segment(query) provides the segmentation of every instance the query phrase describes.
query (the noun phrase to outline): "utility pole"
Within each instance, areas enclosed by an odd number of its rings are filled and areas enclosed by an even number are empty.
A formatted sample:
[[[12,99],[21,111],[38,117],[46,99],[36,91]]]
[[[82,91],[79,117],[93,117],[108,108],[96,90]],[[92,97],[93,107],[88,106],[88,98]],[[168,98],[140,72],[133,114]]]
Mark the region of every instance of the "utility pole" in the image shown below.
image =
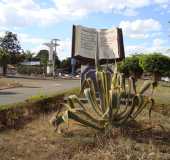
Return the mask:
[[[55,63],[57,52],[57,46],[59,46],[59,44],[57,42],[60,40],[58,39],[54,38],[56,39],[52,39],[51,41],[51,45],[54,46],[53,59],[53,77],[55,80]]]

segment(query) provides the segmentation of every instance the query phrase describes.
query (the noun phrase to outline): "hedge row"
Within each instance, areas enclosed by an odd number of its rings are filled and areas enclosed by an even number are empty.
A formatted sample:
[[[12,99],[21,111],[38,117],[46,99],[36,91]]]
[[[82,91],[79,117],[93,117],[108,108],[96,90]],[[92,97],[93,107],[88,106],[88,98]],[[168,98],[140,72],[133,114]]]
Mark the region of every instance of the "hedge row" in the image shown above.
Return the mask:
[[[152,74],[152,75],[156,74],[162,76],[170,76],[170,57],[167,56],[159,53],[153,53],[151,54],[140,54],[132,55],[126,58],[121,62],[120,62],[118,66],[118,70],[123,73],[127,76],[134,75],[138,77],[140,77],[141,76],[143,72]]]
[[[31,75],[32,74],[43,74],[43,68],[40,66],[36,66],[22,65],[18,65],[17,68],[17,72],[21,74]]]

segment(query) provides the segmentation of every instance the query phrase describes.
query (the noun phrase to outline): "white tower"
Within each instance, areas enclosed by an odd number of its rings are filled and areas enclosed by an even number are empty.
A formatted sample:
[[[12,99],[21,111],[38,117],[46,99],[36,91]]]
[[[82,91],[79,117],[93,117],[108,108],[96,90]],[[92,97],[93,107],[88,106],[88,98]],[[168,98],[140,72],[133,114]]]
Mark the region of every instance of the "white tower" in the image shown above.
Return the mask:
[[[50,43],[44,43],[44,45],[46,45],[49,49],[49,62],[47,68],[47,74],[49,75],[53,75],[54,79],[55,77],[55,65],[56,51],[56,47],[60,45],[56,42],[60,40],[58,39],[52,39]]]
[[[44,43],[44,45],[46,45],[49,49],[49,60],[47,68],[47,73],[48,75],[52,75],[53,73],[53,66],[54,56],[53,55],[54,51],[53,53],[54,49],[54,45],[51,43]]]

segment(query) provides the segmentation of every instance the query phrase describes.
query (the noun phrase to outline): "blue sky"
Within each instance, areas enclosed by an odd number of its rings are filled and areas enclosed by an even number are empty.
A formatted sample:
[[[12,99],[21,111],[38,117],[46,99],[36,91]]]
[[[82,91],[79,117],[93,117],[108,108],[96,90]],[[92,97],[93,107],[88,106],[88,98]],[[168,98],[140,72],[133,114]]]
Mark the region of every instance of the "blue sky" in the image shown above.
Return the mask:
[[[4,36],[4,31],[9,30],[17,33],[19,39],[23,48],[26,50],[30,50],[34,52],[38,52],[38,50],[46,48],[42,44],[45,42],[49,42],[53,38],[60,38],[60,46],[58,49],[58,54],[61,59],[71,56],[71,48],[72,26],[74,24],[78,24],[90,27],[101,28],[121,27],[123,30],[125,50],[127,55],[137,52],[150,52],[159,51],[170,56],[168,52],[170,37],[167,35],[170,34],[170,24],[167,23],[170,21],[170,0],[92,0],[22,0],[0,0],[0,36]]]

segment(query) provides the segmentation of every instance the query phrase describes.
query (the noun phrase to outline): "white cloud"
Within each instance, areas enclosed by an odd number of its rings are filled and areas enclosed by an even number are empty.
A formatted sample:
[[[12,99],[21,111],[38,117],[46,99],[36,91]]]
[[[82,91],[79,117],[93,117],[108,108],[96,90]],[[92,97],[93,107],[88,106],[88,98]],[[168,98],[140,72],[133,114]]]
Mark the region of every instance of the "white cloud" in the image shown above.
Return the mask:
[[[62,59],[69,57],[71,57],[71,39],[69,38],[64,39],[66,40],[62,40],[59,42],[60,46],[58,48],[58,52],[57,50],[59,58]]]
[[[153,40],[153,45],[155,48],[160,47],[162,47],[165,43],[166,41],[162,39],[158,38],[157,38]]]
[[[43,45],[43,43],[50,42],[50,39],[44,38],[39,37],[31,35],[24,33],[18,32],[17,34],[16,32],[19,42],[20,40],[20,43],[22,47],[25,46],[30,45],[34,47],[29,49],[33,52],[33,53],[37,53],[41,50],[43,49],[47,49],[48,50],[49,48],[47,46]],[[61,59],[68,58],[66,57],[71,57],[71,39],[69,38],[67,38],[63,40],[58,41],[59,45],[57,48],[57,53],[60,58]],[[0,31],[0,37],[3,37],[5,35],[5,31]],[[28,48],[23,47],[25,48],[22,49],[27,50]]]
[[[168,4],[170,1],[170,0],[154,0],[155,3],[160,4]]]
[[[0,31],[0,37],[4,37],[5,33],[4,31]]]
[[[35,3],[36,2],[32,0],[26,1],[28,0],[23,0],[17,1],[19,0],[2,0],[4,1],[0,2],[0,9],[1,7],[0,14],[0,21],[1,25],[7,26],[11,26],[20,27],[34,24],[38,24],[40,25],[45,24],[49,24],[56,20],[56,10],[53,8],[46,8],[48,9],[41,8],[39,4]]]
[[[44,38],[42,38],[31,35],[24,33],[22,33],[18,32],[17,34],[16,32],[19,42],[22,44],[20,45],[25,44],[29,44],[38,45],[48,41],[48,39]],[[5,35],[5,31],[0,31],[0,37],[6,36]]]
[[[140,8],[151,5],[155,4],[164,6],[164,7],[168,5],[169,4],[169,0],[139,0],[141,1],[133,0],[92,0],[94,1],[88,0],[51,0],[51,1],[54,5],[43,7],[43,5],[34,0],[3,0],[1,1],[0,2],[0,22],[1,26],[5,26],[20,27],[31,25],[48,25],[62,21],[67,20],[71,20],[84,17],[91,13],[96,13],[100,12],[105,13],[116,13],[125,15],[129,16],[133,16],[137,14],[138,12],[137,8]]]
[[[71,40],[68,38],[65,39],[58,42],[59,46],[57,48],[57,54],[58,56],[61,60],[67,58],[67,57],[71,57]],[[49,50],[49,48],[42,43],[40,44],[36,47],[30,50],[33,51],[31,52],[37,53],[41,50],[44,49]],[[48,41],[50,40],[46,41],[44,42],[50,42]]]
[[[48,41],[48,39],[36,37],[23,33],[18,33],[17,36],[18,34],[18,38],[21,43],[27,43],[37,45],[37,44],[41,44]]]
[[[153,41],[151,45],[150,45],[146,43],[145,43],[138,45],[129,45],[125,46],[125,51],[127,55],[137,53],[149,53],[156,52],[160,52],[167,55],[169,54],[170,57],[169,51],[168,53],[169,46],[167,45],[165,40],[158,38],[154,39],[153,40]]]
[[[170,56],[169,51],[168,53],[169,48],[169,44],[167,44],[167,41],[163,39],[157,38],[155,39],[154,39],[151,47],[150,50],[154,52],[160,52],[165,54],[169,56]]]
[[[126,35],[130,38],[142,39],[147,38],[149,37],[149,33],[153,33],[155,31],[160,31],[161,27],[161,23],[160,25],[159,21],[152,19],[137,19],[139,20],[131,21],[121,21],[119,25],[123,30],[123,31],[125,34]]]
[[[91,13],[98,12],[102,12],[106,13],[109,12],[117,13],[129,16],[133,16],[137,14],[136,10],[135,9],[144,7],[149,5],[150,4],[150,0],[135,1],[133,0],[92,0],[94,1],[88,0],[53,0],[55,4],[57,9],[61,12],[63,12],[67,14],[69,13],[71,15],[78,15],[83,16],[87,15]]]
[[[139,44],[141,45],[129,45],[125,46],[125,50],[126,56],[130,54],[138,53],[142,53],[146,51],[146,48],[144,44]]]

